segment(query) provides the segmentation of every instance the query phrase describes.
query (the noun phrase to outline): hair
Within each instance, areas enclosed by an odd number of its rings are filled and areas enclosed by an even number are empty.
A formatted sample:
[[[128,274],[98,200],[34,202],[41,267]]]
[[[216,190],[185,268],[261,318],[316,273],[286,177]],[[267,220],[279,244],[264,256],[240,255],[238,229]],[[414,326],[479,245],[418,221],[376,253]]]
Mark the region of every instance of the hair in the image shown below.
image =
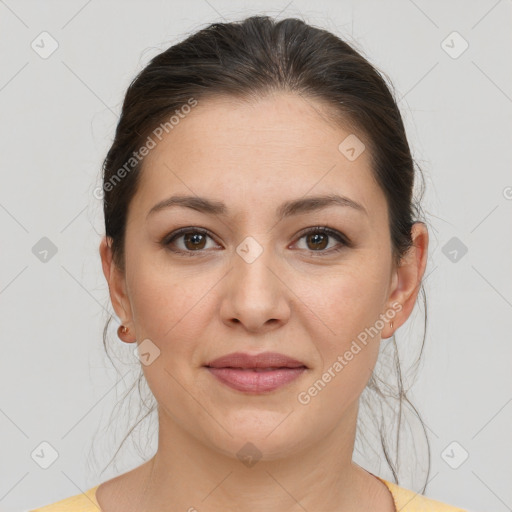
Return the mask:
[[[134,157],[154,130],[193,100],[202,101],[215,97],[227,97],[250,101],[275,92],[290,92],[322,105],[327,115],[341,127],[350,126],[369,148],[372,172],[387,201],[393,261],[397,264],[412,245],[411,228],[415,222],[422,222],[420,201],[414,199],[415,169],[423,176],[412,157],[398,105],[380,72],[350,45],[337,36],[323,29],[314,27],[297,18],[289,18],[278,21],[268,16],[253,16],[236,22],[211,24],[155,56],[133,80],[127,89],[113,142],[103,163],[103,176],[105,233],[111,245],[114,263],[124,272],[125,268],[124,244],[128,207],[137,190],[144,160]],[[408,397],[404,384],[396,340],[394,335],[392,339],[395,384],[391,386],[374,371],[364,391],[373,393],[378,399],[378,407],[394,398],[398,403],[395,443],[396,459],[392,455],[392,442],[388,441],[382,412],[378,426],[383,453],[398,485],[400,431],[404,405],[409,406],[420,421],[428,446],[428,470],[422,493],[426,487],[430,470],[430,446],[423,421]],[[420,291],[423,298],[425,317],[423,338],[418,361],[421,357],[425,342],[427,319],[425,290],[422,282]],[[110,316],[104,328],[103,341],[108,356],[106,339]],[[116,455],[135,425],[119,445]],[[142,369],[138,381],[139,393],[143,374]],[[137,424],[155,409],[155,404]]]

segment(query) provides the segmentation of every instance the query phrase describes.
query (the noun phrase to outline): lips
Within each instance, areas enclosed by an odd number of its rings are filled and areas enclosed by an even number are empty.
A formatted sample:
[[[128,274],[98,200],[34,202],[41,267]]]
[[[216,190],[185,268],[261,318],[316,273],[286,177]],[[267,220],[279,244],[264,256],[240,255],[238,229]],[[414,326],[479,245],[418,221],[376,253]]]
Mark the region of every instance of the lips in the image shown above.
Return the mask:
[[[267,352],[255,355],[251,355],[247,353],[236,352],[221,357],[209,362],[204,366],[214,368],[227,368],[250,369],[257,371],[262,371],[283,368],[308,368],[304,363],[280,353],[272,352]]]
[[[235,390],[251,394],[258,394],[272,391],[285,385],[296,379],[309,368],[302,362],[279,353],[268,352],[263,354],[253,355],[238,352],[221,357],[208,363],[205,367],[217,380]]]

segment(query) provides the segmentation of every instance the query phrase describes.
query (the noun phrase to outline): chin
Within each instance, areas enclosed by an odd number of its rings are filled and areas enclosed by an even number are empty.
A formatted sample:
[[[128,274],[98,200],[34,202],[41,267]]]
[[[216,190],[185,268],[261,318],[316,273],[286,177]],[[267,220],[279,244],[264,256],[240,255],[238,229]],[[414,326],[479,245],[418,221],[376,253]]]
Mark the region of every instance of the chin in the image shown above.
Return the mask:
[[[220,437],[210,441],[213,448],[227,456],[233,458],[253,460],[273,460],[286,458],[296,452],[300,451],[300,447],[304,445],[304,430],[294,426],[286,414],[264,413],[246,414],[244,420],[237,422],[222,423],[228,432],[223,431],[219,433]]]

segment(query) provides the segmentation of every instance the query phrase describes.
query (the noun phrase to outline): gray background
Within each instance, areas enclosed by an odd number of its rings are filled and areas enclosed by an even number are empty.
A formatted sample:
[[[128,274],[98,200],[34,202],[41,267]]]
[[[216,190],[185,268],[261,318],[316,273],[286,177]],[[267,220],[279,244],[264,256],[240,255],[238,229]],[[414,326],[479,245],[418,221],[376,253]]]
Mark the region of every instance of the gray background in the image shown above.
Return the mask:
[[[212,0],[168,1],[0,1],[0,57],[1,159],[0,218],[2,238],[0,284],[1,374],[0,401],[0,511],[21,511],[73,495],[137,465],[154,452],[154,435],[142,457],[128,445],[117,467],[99,475],[134,418],[108,416],[133,381],[138,362],[127,357],[118,374],[105,356],[101,340],[103,326],[111,307],[97,249],[103,232],[101,203],[92,193],[100,183],[100,166],[113,136],[124,92],[133,77],[155,54],[209,23],[263,13],[284,17],[297,16],[346,38],[394,83],[414,155],[428,181],[424,203],[430,230],[430,254],[426,274],[429,319],[426,352],[416,375],[411,374],[412,397],[429,429],[433,461],[427,495],[474,511],[512,511],[512,371],[512,274],[511,270],[512,180],[510,145],[512,109],[511,1],[348,1],[304,0],[260,2]],[[418,306],[409,322],[396,335],[405,352],[421,343],[421,310]],[[382,460],[358,458],[358,462],[369,470],[391,479]],[[46,236],[57,249],[40,261],[48,242]],[[46,470],[52,451],[43,442],[49,443],[59,456]],[[59,46],[45,59],[40,53],[51,48],[53,39]],[[135,394],[129,410],[138,409]],[[109,332],[115,338],[116,323]],[[150,438],[143,430],[140,440]]]

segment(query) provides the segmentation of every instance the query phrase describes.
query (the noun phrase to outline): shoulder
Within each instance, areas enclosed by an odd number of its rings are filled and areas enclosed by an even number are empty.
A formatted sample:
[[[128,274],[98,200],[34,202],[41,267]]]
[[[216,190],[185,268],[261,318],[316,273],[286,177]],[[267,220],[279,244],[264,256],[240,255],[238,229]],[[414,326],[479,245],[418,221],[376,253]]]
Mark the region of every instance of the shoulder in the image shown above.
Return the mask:
[[[100,508],[96,500],[96,490],[98,489],[99,485],[90,489],[85,492],[42,507],[30,510],[29,512],[98,512]]]
[[[408,489],[378,477],[386,486],[387,486],[394,498],[396,509],[401,512],[469,512],[461,508],[432,499]]]

